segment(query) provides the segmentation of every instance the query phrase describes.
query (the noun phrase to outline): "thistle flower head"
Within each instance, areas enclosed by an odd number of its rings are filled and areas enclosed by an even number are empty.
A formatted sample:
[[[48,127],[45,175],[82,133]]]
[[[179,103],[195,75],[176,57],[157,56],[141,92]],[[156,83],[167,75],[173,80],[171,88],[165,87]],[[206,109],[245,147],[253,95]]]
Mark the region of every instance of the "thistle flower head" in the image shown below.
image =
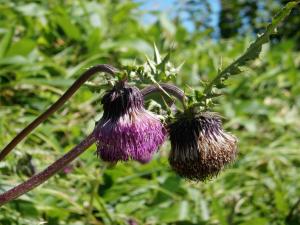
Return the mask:
[[[155,115],[148,111],[143,106],[143,97],[139,89],[133,86],[129,86],[124,83],[123,83],[117,85],[105,94],[102,100],[103,108],[104,111],[103,116],[97,124],[95,130],[95,135],[97,139],[97,155],[104,160],[109,162],[126,161],[132,159],[144,163],[150,161],[153,155],[164,141],[166,136],[166,131],[160,120]]]
[[[188,179],[196,181],[203,181],[217,175],[225,166],[234,161],[237,151],[237,139],[232,135],[225,132],[222,128],[221,118],[215,114],[206,112],[202,113],[191,112],[187,113],[183,113],[177,116],[177,120],[168,126],[171,144],[171,150],[169,158],[169,162],[173,170],[181,176]]]

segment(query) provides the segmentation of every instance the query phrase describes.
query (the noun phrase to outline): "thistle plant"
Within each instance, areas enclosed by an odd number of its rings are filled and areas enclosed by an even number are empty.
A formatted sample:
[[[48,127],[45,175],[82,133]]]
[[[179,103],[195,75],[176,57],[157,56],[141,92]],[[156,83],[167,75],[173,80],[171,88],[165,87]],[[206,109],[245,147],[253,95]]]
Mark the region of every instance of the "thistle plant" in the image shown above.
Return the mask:
[[[277,26],[290,12],[292,8],[296,6],[299,1],[289,3],[276,15],[263,34],[259,35],[256,39],[243,54],[224,69],[219,71],[215,78],[208,83],[202,82],[202,91],[193,88],[186,94],[176,86],[163,82],[171,82],[175,76],[179,76],[180,66],[176,67],[170,62],[170,52],[163,59],[155,46],[153,60],[147,58],[146,63],[139,66],[128,66],[118,69],[108,65],[98,65],[91,68],[81,75],[78,79],[65,93],[61,98],[17,135],[0,153],[0,160],[3,160],[8,153],[35,128],[63,105],[77,90],[85,81],[98,72],[107,72],[115,77],[109,81],[112,85],[106,92],[102,98],[103,116],[97,123],[93,132],[74,148],[41,172],[33,176],[23,183],[0,195],[0,205],[7,203],[41,184],[66,166],[96,142],[97,148],[97,154],[102,160],[112,162],[135,160],[142,163],[148,163],[168,136],[171,143],[169,158],[170,166],[177,174],[189,180],[202,181],[209,179],[219,174],[221,170],[233,162],[237,154],[237,137],[223,130],[221,116],[213,112],[214,105],[212,99],[218,97],[226,85],[225,81],[232,76],[242,73],[242,67],[246,67],[250,61],[256,59],[259,55],[263,44],[268,43],[270,35],[274,33]],[[144,98],[153,92],[158,92],[173,103],[177,98],[182,104],[183,108],[177,108],[175,113],[170,109],[168,104],[163,106],[168,113],[164,115],[157,115],[144,108]],[[147,86],[143,89],[138,89],[143,85]]]

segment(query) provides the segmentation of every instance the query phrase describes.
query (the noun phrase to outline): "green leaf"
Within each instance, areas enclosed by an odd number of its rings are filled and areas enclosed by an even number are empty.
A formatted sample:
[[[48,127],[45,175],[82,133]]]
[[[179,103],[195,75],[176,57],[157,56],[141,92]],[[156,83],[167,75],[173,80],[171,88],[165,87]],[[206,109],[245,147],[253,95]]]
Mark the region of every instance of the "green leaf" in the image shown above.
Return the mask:
[[[35,48],[36,44],[35,42],[30,39],[23,39],[17,42],[12,44],[11,47],[7,53],[8,56],[12,56],[19,55],[25,56],[27,55]]]
[[[4,57],[10,46],[12,42],[13,34],[14,36],[14,30],[16,29],[12,28],[8,31],[7,32],[2,39],[0,43],[0,58]]]
[[[284,216],[289,210],[289,206],[288,206],[287,202],[284,197],[284,193],[283,193],[279,191],[275,191],[275,203],[276,207],[280,213],[281,212]]]
[[[166,65],[169,61],[170,59],[170,53],[171,55],[170,50],[168,53],[159,64],[158,66],[159,70],[160,68],[164,73]]]
[[[16,204],[18,208],[18,210],[21,214],[23,216],[33,217],[37,217],[38,216],[38,212],[36,208],[34,203],[29,201],[19,200],[15,200],[17,201],[13,203]]]
[[[80,31],[70,20],[66,15],[57,15],[55,18],[56,23],[60,26],[68,37],[72,39],[79,40],[81,35],[80,36]]]
[[[161,62],[161,57],[159,52],[157,48],[155,42],[154,45],[154,60],[156,64],[162,63]]]

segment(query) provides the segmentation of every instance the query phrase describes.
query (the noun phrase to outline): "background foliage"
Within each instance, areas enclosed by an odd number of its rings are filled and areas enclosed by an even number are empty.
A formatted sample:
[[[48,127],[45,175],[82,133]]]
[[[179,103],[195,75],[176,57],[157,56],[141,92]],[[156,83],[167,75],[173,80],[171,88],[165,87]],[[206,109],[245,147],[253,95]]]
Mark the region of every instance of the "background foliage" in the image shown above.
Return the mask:
[[[264,46],[261,57],[250,65],[251,69],[229,80],[225,96],[219,98],[216,111],[225,116],[224,126],[239,138],[239,155],[236,163],[214,180],[203,183],[190,183],[178,177],[169,169],[167,159],[170,146],[167,142],[151,163],[143,165],[133,162],[119,164],[113,168],[109,168],[95,157],[95,146],[86,152],[70,166],[43,185],[0,209],[0,224],[112,224],[164,224],[206,224],[235,225],[300,224],[300,177],[298,169],[300,162],[299,152],[300,128],[300,93],[299,72],[300,66],[299,41],[299,13],[299,6],[280,28],[271,45]],[[115,66],[139,64],[145,61],[145,54],[151,57],[153,53],[152,47],[155,42],[162,53],[172,48],[171,60],[176,66],[185,61],[175,83],[188,90],[189,86],[199,86],[200,79],[212,79],[217,73],[218,68],[229,64],[243,52],[274,13],[285,1],[262,1],[265,7],[257,6],[257,1],[221,1],[220,21],[217,26],[210,26],[210,13],[200,15],[200,11],[209,12],[211,5],[204,1],[177,1],[176,8],[169,17],[166,10],[147,12],[141,6],[141,1],[59,1],[8,1],[0,0],[0,15],[0,146],[5,146],[20,130],[60,96],[64,91],[87,67],[100,63],[107,63]],[[95,121],[101,116],[100,100],[102,93],[94,84],[102,84],[106,81],[98,75],[90,84],[86,85],[60,110],[34,131],[4,162],[0,162],[0,188],[2,192],[26,179],[34,173],[41,170],[75,145],[93,130]],[[228,22],[228,17],[235,15],[243,16],[244,12],[250,19],[240,22],[233,16],[235,23]],[[155,20],[148,25],[143,19],[149,12]],[[193,24],[192,28],[186,26],[186,20]]]

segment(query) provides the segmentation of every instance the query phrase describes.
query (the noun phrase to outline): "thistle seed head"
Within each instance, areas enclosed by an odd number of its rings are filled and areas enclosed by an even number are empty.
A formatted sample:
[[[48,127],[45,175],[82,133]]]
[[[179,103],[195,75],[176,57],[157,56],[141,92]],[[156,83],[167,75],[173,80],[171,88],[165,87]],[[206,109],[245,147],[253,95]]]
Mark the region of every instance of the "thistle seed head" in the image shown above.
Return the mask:
[[[232,135],[225,132],[222,128],[222,123],[221,119],[218,115],[207,112],[198,113],[192,112],[190,113],[183,113],[177,116],[177,120],[168,126],[171,144],[171,151],[169,157],[169,162],[172,169],[181,176],[190,180],[197,181],[203,181],[215,176],[227,165],[234,161],[237,153],[237,139]]]

